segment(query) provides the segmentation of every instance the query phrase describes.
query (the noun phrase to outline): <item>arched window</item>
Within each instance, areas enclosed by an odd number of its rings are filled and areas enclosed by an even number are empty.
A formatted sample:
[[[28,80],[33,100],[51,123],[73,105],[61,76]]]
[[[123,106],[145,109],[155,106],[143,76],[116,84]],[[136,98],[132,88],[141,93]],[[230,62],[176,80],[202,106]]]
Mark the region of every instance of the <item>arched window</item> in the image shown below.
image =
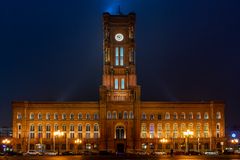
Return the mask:
[[[117,126],[116,129],[116,139],[124,139],[124,127],[122,126]]]
[[[46,120],[50,120],[50,113],[46,113]]]
[[[59,129],[58,124],[54,124],[54,131],[58,131]]]
[[[182,111],[180,119],[181,118],[183,120],[186,118],[185,115],[184,111],[183,113]]]
[[[219,138],[220,136],[220,123],[217,123],[216,126],[216,137]]]
[[[54,120],[58,120],[58,113],[54,113]]]
[[[88,113],[86,113],[86,119],[89,120],[90,120],[90,114]]]
[[[201,124],[199,123],[197,123],[196,128],[196,135],[198,138],[201,137]]]
[[[99,118],[98,113],[94,113],[94,120],[98,120]]]
[[[184,138],[183,132],[187,131],[186,130],[186,124],[185,123],[181,123],[181,138]]]
[[[166,133],[165,131],[166,135],[166,138],[170,138],[170,132],[171,132],[170,128],[170,124],[168,123],[165,124],[165,129]]]
[[[34,120],[34,113],[30,113],[30,120]]]
[[[62,131],[66,131],[66,124],[63,124],[62,127]]]
[[[51,126],[52,125],[48,124],[46,126],[46,138],[49,139],[51,138]]]
[[[74,120],[74,113],[70,113],[70,120]]]
[[[41,124],[39,124],[38,127],[38,138],[42,138],[42,134],[43,128]]]
[[[150,120],[154,120],[154,115],[152,114],[150,114]]]
[[[178,119],[178,115],[175,111],[173,114],[173,119],[176,120]]]
[[[142,115],[142,119],[145,120],[147,119],[147,117],[145,113],[143,111]]]
[[[80,113],[82,112],[78,113],[78,120],[82,120],[82,113]]]
[[[170,114],[171,113],[167,112],[165,114],[165,119],[169,120],[170,118]]]
[[[86,124],[86,138],[89,139],[90,137],[90,124]]]
[[[209,127],[208,123],[205,123],[204,126],[204,138],[208,138],[209,131]]]
[[[75,137],[74,132],[75,131],[74,124],[70,124],[70,138],[73,139]]]
[[[31,139],[35,138],[35,128],[34,124],[31,124],[30,127],[30,131],[29,135],[30,133],[30,137]]]
[[[82,124],[78,124],[78,138],[81,139],[82,139]]]
[[[66,120],[67,117],[65,112],[64,114],[63,112],[62,116],[62,120]]]
[[[94,137],[95,139],[99,138],[99,125],[98,124],[94,124]]]
[[[146,134],[147,136],[146,131],[146,125],[147,124],[143,123],[141,125],[141,138],[146,138]]]
[[[222,113],[218,112],[216,114],[216,119],[221,119],[221,114]]]
[[[130,111],[129,116],[130,119],[134,119],[134,116],[132,111]]]
[[[38,113],[38,120],[42,120],[42,114],[40,113]]]
[[[22,119],[22,117],[21,113],[18,112],[17,115],[17,119],[20,120]]]
[[[113,117],[111,118],[116,119],[117,119],[117,115],[116,111],[113,111]]]
[[[205,120],[209,119],[208,112],[205,112],[204,115],[204,119],[207,119]]]
[[[199,112],[197,112],[196,119],[199,120],[201,119],[201,113]]]
[[[163,124],[159,123],[157,125],[157,132],[158,138],[161,138],[162,136],[162,125]]]
[[[127,119],[128,118],[128,114],[127,111],[124,111],[123,119]]]
[[[193,118],[193,113],[191,111],[189,114],[189,120],[192,120]]]
[[[148,138],[154,138],[154,131],[155,133],[154,124],[152,123],[150,123],[149,128],[149,135],[150,137]]]
[[[173,125],[173,138],[178,138],[178,125],[179,124],[175,123]]]
[[[111,119],[111,111],[108,111],[107,114],[107,119]]]

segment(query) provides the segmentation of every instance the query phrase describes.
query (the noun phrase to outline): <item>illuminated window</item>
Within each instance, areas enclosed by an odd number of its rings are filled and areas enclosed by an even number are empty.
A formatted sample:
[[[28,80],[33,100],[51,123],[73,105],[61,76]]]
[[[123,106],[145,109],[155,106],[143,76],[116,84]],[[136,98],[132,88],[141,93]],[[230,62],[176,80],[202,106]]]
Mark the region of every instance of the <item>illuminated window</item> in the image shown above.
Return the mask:
[[[146,120],[147,118],[146,114],[143,112],[142,115],[142,120]]]
[[[74,120],[74,114],[72,112],[70,115],[70,120]]]
[[[196,116],[196,119],[199,120],[201,119],[201,113],[199,111]]]
[[[128,118],[128,114],[126,110],[125,112],[124,110],[123,119],[127,119]]]
[[[125,85],[124,78],[122,78],[121,81],[121,89],[125,89]]]
[[[124,64],[124,51],[123,47],[120,47],[120,65],[123,66]]]
[[[204,115],[204,119],[206,119],[206,121],[209,117],[207,112],[205,112]]]
[[[113,116],[112,117],[113,119],[117,119],[117,115],[116,111],[113,111]]]
[[[154,124],[152,122],[149,127],[149,135],[150,137],[148,138],[154,138],[154,131],[155,133]]]
[[[99,118],[98,113],[94,113],[94,120],[98,120]]]
[[[74,125],[72,124],[70,124],[70,138],[73,139],[74,137]]]
[[[54,113],[54,120],[58,120],[58,113]]]
[[[49,139],[51,138],[51,127],[48,123],[46,126],[46,138]]]
[[[86,119],[89,120],[91,119],[89,118],[91,118],[89,113],[86,113]]]
[[[111,119],[111,111],[108,111],[107,114],[107,119]]]
[[[181,131],[180,129],[181,137],[182,138],[184,138],[183,132],[187,131],[186,130],[186,124],[185,123],[181,123],[181,129],[180,127]]]
[[[165,136],[166,138],[170,138],[170,124],[168,123],[166,123],[165,126],[166,135]]]
[[[216,119],[221,119],[221,114],[222,113],[218,112],[216,114]]]
[[[119,64],[119,48],[117,46],[115,49],[115,65],[118,66]]]
[[[184,120],[185,118],[185,113],[183,112],[182,111],[180,119]]]
[[[124,139],[124,127],[122,126],[117,126],[116,129],[116,139]]]
[[[114,83],[114,89],[118,89],[118,80],[119,79],[115,78]]]
[[[191,111],[189,114],[189,120],[192,120],[193,118],[193,113]]]
[[[189,123],[188,126],[188,128],[191,132],[193,129],[193,123]]]
[[[78,126],[78,138],[82,139],[82,125],[80,123]]]
[[[90,124],[87,124],[86,127],[86,138],[89,139],[90,137]]]
[[[63,123],[62,127],[62,131],[66,131],[66,127],[67,128],[65,123],[64,125]]]
[[[162,125],[163,124],[159,123],[157,125],[157,132],[158,138],[161,138],[162,136]]]
[[[30,113],[30,120],[34,120],[34,113]]]
[[[54,124],[54,131],[58,131],[59,127],[58,129],[58,124]]]
[[[33,138],[35,138],[35,134],[34,131],[35,133],[35,128],[34,124],[31,124],[30,127],[30,136],[31,140]]]
[[[204,138],[208,138],[209,131],[209,127],[208,123],[205,123],[204,126]]]
[[[63,113],[62,116],[62,120],[66,120],[67,117],[65,113]]]
[[[147,136],[147,135],[146,132],[147,134],[146,129],[146,125],[147,124],[143,123],[141,125],[141,138],[146,138]]]
[[[17,119],[20,120],[22,119],[22,117],[21,113],[17,113]]]
[[[217,123],[216,126],[216,137],[219,138],[220,136],[220,123]]]
[[[50,113],[46,113],[46,120],[50,120]]]
[[[168,112],[166,112],[165,117],[165,119],[169,120],[170,118],[170,113]]]
[[[178,138],[178,125],[179,124],[175,123],[173,125],[173,138]]]
[[[129,116],[130,119],[134,119],[134,116],[132,111],[130,111]]]
[[[38,113],[38,120],[42,120],[42,114],[40,113]]]
[[[199,123],[197,123],[196,128],[196,136],[199,138],[201,135],[201,124]]]
[[[78,113],[78,120],[82,120],[82,113]]]
[[[98,124],[94,124],[94,137],[95,139],[99,138],[99,125]]]
[[[42,138],[42,134],[43,128],[41,124],[39,124],[38,127],[38,138]]]
[[[120,65],[121,66],[125,65],[124,64],[124,48],[122,47],[116,47],[115,50],[115,65],[118,66]],[[120,55],[119,53],[120,51]]]
[[[22,127],[20,123],[18,123],[17,126],[17,138],[19,138],[20,140],[21,136]]]
[[[173,119],[176,120],[178,119],[178,116],[176,112],[174,112],[173,115]]]

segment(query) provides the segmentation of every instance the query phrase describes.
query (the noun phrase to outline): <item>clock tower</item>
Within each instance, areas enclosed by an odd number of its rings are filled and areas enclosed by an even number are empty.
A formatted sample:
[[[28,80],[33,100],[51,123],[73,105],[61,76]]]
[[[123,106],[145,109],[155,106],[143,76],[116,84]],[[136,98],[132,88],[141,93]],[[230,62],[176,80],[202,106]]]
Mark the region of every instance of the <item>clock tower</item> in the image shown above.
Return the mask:
[[[136,67],[135,58],[135,21],[136,17],[135,13],[130,13],[126,15],[121,14],[117,15],[112,15],[108,13],[103,13],[103,67],[102,84],[100,87],[100,97],[99,101],[100,111],[100,120],[101,130],[100,132],[103,139],[100,148],[104,149],[115,148],[119,151],[127,147],[133,149],[137,145],[137,141],[139,141],[139,134],[135,132],[140,125],[140,122],[138,118],[140,106],[140,86],[137,85]],[[118,128],[122,128],[123,133],[118,135]],[[128,120],[124,119],[125,113],[128,113]],[[117,137],[122,134],[123,134],[123,137]]]

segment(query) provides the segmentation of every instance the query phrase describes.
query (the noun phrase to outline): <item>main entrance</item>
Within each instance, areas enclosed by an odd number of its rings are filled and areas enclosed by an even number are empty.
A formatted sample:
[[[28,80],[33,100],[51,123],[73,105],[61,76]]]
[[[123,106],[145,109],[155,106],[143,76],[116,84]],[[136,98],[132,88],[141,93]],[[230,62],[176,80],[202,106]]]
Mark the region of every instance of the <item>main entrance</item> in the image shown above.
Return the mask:
[[[117,152],[120,153],[124,153],[124,144],[122,143],[118,143],[117,146]]]

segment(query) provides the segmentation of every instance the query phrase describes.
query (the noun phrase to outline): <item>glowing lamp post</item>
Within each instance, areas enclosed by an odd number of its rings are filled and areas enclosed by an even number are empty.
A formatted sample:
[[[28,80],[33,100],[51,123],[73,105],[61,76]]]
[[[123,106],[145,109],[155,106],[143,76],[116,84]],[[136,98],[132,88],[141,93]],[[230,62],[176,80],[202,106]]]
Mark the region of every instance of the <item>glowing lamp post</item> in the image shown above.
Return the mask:
[[[75,144],[77,144],[77,154],[79,151],[79,144],[83,143],[82,142],[82,140],[81,139],[77,139],[76,141],[75,139]]]
[[[59,156],[60,146],[60,141],[59,137],[64,135],[64,132],[62,132],[60,130],[56,131],[54,133],[54,140],[56,135],[58,139],[58,154]],[[55,139],[54,141],[54,152],[55,150]]]
[[[234,150],[237,143],[238,145],[239,140],[237,139],[232,139],[231,142],[233,145]]]
[[[168,142],[168,140],[164,138],[162,138],[163,139],[160,139],[161,144],[162,142],[162,151],[164,151],[163,148],[163,144]]]
[[[183,132],[184,136],[187,138],[186,143],[186,152],[185,150],[186,153],[189,152],[189,137],[193,135],[193,132],[189,130],[185,131],[187,132]]]
[[[2,144],[6,145],[5,146],[4,149],[5,152],[8,145],[10,142],[11,141],[7,139],[3,139],[5,140],[2,140]]]

